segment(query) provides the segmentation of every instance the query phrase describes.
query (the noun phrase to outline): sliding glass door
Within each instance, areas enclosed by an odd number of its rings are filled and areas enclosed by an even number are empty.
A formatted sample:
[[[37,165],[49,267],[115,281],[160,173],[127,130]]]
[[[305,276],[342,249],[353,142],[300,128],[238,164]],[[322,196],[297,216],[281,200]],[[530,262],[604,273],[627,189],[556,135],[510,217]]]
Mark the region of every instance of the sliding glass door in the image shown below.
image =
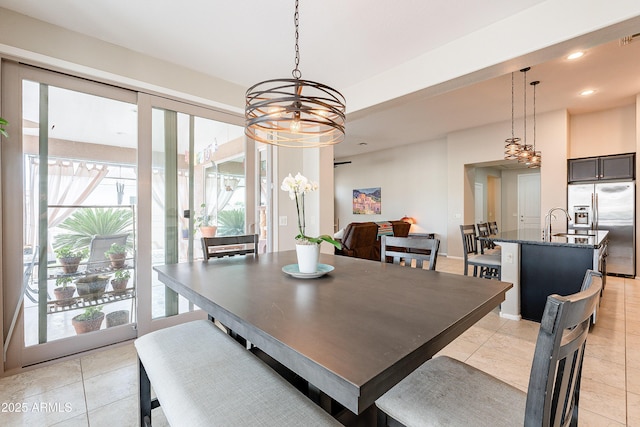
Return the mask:
[[[12,226],[3,229],[3,264],[5,308],[9,308],[9,335],[5,345],[5,356],[12,367],[24,366],[135,337],[136,308],[137,194],[137,118],[136,93],[26,67],[8,65],[3,68],[3,92],[8,92],[11,99],[19,99],[21,108],[9,103],[10,137],[2,149],[3,195],[3,214]],[[113,262],[108,259],[110,251],[122,253],[121,260]]]
[[[10,123],[10,137],[2,143],[2,292],[5,332],[5,371],[135,338],[142,333],[206,315],[162,285],[153,270],[153,265],[202,260],[200,238],[208,233],[228,235],[258,232],[266,227],[257,225],[260,183],[254,144],[243,136],[243,116],[231,114],[12,63],[2,64],[2,114]]]

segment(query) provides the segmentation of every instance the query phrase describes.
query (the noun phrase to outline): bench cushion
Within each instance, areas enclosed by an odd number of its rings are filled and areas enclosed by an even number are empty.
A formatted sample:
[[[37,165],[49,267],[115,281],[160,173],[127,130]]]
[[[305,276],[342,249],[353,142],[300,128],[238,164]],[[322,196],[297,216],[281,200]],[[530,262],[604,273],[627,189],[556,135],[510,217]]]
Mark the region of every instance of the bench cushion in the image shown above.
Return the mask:
[[[258,358],[227,335],[209,321],[199,320],[156,331],[138,338],[134,343],[169,424],[176,426],[244,426],[248,425],[271,426],[341,426],[337,421],[301,393]]]

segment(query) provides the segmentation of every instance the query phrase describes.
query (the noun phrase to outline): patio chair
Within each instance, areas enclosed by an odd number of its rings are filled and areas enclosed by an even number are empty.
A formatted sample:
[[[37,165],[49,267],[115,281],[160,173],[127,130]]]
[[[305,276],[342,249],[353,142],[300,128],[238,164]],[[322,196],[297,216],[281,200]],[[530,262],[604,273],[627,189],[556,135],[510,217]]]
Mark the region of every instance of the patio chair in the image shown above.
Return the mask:
[[[86,272],[98,272],[109,267],[110,263],[109,259],[105,257],[105,252],[107,252],[113,243],[125,246],[128,238],[129,234],[125,234],[94,236],[91,241],[89,247],[89,256],[86,267]]]

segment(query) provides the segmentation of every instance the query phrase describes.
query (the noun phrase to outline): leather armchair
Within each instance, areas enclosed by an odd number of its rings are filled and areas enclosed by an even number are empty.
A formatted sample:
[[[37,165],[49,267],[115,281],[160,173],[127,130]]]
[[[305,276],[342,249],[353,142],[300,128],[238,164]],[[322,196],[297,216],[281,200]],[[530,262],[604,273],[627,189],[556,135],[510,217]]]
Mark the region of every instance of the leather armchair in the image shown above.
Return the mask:
[[[378,225],[374,222],[354,222],[349,224],[345,227],[343,236],[341,240],[342,250],[335,249],[335,254],[360,258],[378,261],[380,260],[380,242],[378,238]],[[407,237],[411,224],[399,220],[395,221],[391,221],[395,237]]]
[[[373,253],[374,245],[377,239],[378,227],[374,222],[354,223],[346,225],[343,236],[341,240],[342,246],[341,250],[335,249],[336,254],[367,259],[373,259]]]

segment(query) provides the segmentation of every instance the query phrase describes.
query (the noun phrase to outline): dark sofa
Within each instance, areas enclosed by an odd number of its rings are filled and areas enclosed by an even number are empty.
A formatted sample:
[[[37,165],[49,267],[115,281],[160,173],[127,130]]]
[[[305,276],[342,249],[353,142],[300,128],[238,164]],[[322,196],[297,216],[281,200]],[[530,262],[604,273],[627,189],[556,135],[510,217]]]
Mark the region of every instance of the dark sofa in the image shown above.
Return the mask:
[[[342,250],[335,249],[335,254],[373,260],[380,261],[380,241],[378,237],[378,225],[374,222],[353,222],[346,226],[341,240]],[[394,236],[407,238],[411,224],[400,220],[390,221],[393,228]]]

